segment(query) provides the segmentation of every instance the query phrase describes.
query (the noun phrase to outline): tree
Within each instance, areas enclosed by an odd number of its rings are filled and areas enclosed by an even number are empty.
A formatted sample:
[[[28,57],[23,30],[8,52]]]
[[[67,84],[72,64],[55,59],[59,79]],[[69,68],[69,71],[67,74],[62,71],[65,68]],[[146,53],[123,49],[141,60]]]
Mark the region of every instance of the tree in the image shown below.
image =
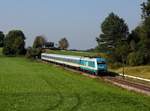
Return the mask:
[[[147,63],[150,63],[150,0],[147,0],[147,2],[144,2],[142,5],[142,10],[143,14],[142,12],[143,24],[144,35],[145,33],[144,37],[143,35],[139,43],[140,49],[139,48],[140,52],[143,51],[143,53],[145,56],[146,61],[147,59]]]
[[[0,47],[3,47],[4,43],[4,38],[5,36],[1,30],[0,33]]]
[[[33,46],[33,48],[43,48],[44,44],[45,46],[46,39],[42,36],[37,36],[34,41]]]
[[[144,32],[143,31],[145,30],[142,29],[142,25],[137,27],[133,30],[132,31],[129,35],[127,39],[128,43],[129,44],[132,51],[137,51],[139,47],[138,48],[138,44],[142,36],[144,36]]]
[[[125,63],[128,55],[130,51],[129,45],[128,44],[126,40],[124,41],[122,40],[116,44],[116,48],[114,50],[112,58],[113,56],[113,60],[117,61],[121,63]]]
[[[42,36],[37,36],[34,41],[33,43],[33,47],[29,47],[27,48],[26,57],[32,59],[34,59],[41,58],[41,54],[43,50],[42,49],[44,46],[46,42],[45,38]]]
[[[144,19],[149,18],[150,14],[150,0],[147,0],[147,2],[143,2],[143,4],[141,4],[142,8],[142,18]]]
[[[101,49],[106,50],[115,49],[118,41],[121,41],[119,40],[127,38],[129,32],[128,27],[124,20],[118,16],[113,13],[110,13],[108,17],[106,17],[106,18],[102,24],[101,25],[102,34],[99,34],[101,35],[97,38],[96,39],[98,43],[98,47]]]
[[[110,13],[108,17],[106,17],[106,18],[102,24],[101,23],[101,28],[102,32],[98,38],[96,38],[96,39],[98,43],[98,49],[104,52],[106,52],[112,55],[113,60],[111,61],[119,62],[123,62],[124,58],[124,56],[126,57],[129,52],[129,48],[127,42],[123,42],[126,41],[129,34],[129,30],[127,25],[124,20],[117,15],[113,14],[115,13]]]
[[[25,54],[25,36],[23,32],[19,30],[13,30],[9,32],[6,36],[4,40],[3,54],[6,55],[10,55],[8,56],[12,55],[14,56],[15,55],[20,55]]]
[[[69,46],[68,40],[66,38],[62,38],[59,42],[59,48],[63,49],[64,50],[65,49],[66,50]]]
[[[143,59],[144,56],[142,55],[144,54],[138,51],[136,52],[132,52],[128,55],[127,60],[127,64],[133,66],[142,65],[144,62],[144,57]]]
[[[141,24],[134,29],[131,33],[128,38],[128,43],[129,43],[132,50],[132,51],[128,56],[128,64],[131,65],[137,65],[146,64],[150,63],[150,29],[149,31],[150,27],[150,0],[147,0],[147,2],[145,2],[141,5],[142,7],[142,19],[143,19]]]

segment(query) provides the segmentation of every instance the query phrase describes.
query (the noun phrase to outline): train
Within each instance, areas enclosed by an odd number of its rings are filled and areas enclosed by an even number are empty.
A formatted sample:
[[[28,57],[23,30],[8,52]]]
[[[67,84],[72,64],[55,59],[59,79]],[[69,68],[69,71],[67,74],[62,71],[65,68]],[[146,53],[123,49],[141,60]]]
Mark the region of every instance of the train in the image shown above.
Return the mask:
[[[98,75],[101,74],[107,73],[107,62],[105,58],[99,57],[90,57],[74,56],[66,55],[54,54],[42,53],[41,56],[41,60],[54,63],[67,66],[78,69],[79,70],[89,72],[92,74]]]

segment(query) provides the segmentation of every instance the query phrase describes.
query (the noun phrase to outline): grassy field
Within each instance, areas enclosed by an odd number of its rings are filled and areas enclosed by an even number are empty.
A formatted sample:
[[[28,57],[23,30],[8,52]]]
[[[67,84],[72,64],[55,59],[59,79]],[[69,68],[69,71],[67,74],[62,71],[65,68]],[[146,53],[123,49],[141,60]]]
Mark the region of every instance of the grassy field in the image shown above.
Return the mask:
[[[150,66],[137,66],[135,67],[125,67],[125,73],[129,75],[140,77],[150,79]],[[118,73],[122,73],[122,68],[117,69],[113,70],[114,71]]]
[[[101,82],[100,80],[94,79],[89,78],[72,72],[67,71],[62,68],[51,65],[40,63],[33,61],[28,60],[24,58],[15,57],[11,58],[7,57],[2,57],[1,55],[0,60],[0,111],[58,111],[150,111],[150,97],[139,94],[132,92],[127,91],[117,87],[113,86],[110,84]]]
[[[90,56],[91,57],[96,56],[107,57],[107,55],[103,53],[90,52],[76,51],[72,51],[58,50],[47,50],[47,53],[56,54],[70,55],[77,56]]]

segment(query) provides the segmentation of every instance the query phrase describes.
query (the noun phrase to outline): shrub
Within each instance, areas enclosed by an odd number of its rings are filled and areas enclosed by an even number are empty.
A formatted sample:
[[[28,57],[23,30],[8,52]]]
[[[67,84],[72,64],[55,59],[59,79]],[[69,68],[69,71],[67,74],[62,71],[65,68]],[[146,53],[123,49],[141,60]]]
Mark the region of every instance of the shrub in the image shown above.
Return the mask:
[[[127,63],[132,66],[142,65],[144,62],[144,56],[141,52],[137,51],[139,52],[132,52],[128,55],[127,59]]]
[[[109,63],[109,67],[112,69],[117,69],[122,67],[123,66],[122,63],[116,62],[112,63]]]
[[[42,49],[40,48],[34,48],[30,47],[28,48],[27,49],[26,56],[27,58],[36,59],[41,58]]]

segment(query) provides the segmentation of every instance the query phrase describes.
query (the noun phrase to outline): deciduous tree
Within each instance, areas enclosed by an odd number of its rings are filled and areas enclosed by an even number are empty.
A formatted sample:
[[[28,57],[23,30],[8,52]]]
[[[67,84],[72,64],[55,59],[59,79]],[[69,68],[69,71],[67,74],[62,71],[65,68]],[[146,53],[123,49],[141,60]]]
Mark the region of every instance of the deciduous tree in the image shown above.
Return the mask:
[[[18,55],[25,54],[25,37],[24,33],[20,30],[13,30],[9,32],[6,36],[4,40],[4,44],[3,53],[5,55],[10,55],[8,56],[12,55],[15,56],[13,55]]]
[[[69,47],[69,43],[67,39],[66,38],[62,38],[59,42],[59,48],[60,48],[64,50],[65,50]]]
[[[44,44],[45,46],[46,41],[45,37],[41,36],[37,36],[34,41],[33,46],[33,48],[43,48]]]

